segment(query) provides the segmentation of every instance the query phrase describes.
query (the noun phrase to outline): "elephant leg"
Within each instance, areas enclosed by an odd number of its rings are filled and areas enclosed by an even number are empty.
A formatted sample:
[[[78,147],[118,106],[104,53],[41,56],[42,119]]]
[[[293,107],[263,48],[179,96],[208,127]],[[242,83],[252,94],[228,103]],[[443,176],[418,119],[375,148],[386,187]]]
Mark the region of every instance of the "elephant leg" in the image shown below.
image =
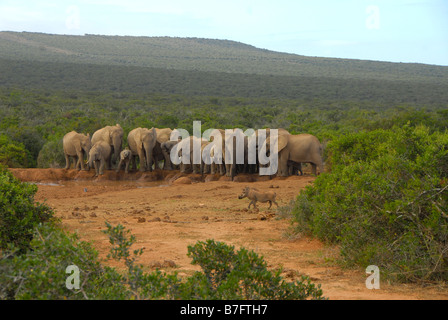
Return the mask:
[[[126,174],[129,173],[129,168],[130,160],[128,160],[130,159],[126,160],[125,165],[125,172]]]
[[[232,181],[233,179],[236,175],[236,165],[234,164],[232,165],[231,166],[231,175]]]
[[[135,160],[135,155],[133,155],[131,156],[132,168],[135,170],[137,170],[136,159]]]
[[[226,164],[225,167],[226,170],[225,171],[226,176],[231,177],[232,175],[232,165],[228,164]]]
[[[312,170],[312,174],[316,176],[317,174],[317,168],[316,164],[312,163],[311,164]]]
[[[286,157],[281,157],[279,154],[278,165],[278,176],[287,176],[288,174],[288,170],[287,159],[284,158]]]
[[[71,157],[73,158],[74,169],[76,169],[78,161],[78,157],[76,156]]]
[[[106,161],[103,159],[100,160],[99,175],[103,175],[104,173],[104,169],[106,166],[108,161]]]
[[[109,160],[108,158],[106,162],[108,163],[105,165],[103,165],[103,169],[106,165],[106,170],[108,170],[108,169],[113,167],[112,164],[112,153],[109,158]]]
[[[63,154],[65,155],[66,164],[65,169],[69,169],[70,167],[70,160],[68,155],[67,154]]]
[[[146,171],[147,167],[146,169],[146,161],[143,151],[139,151],[138,154],[139,158],[139,162],[140,166],[139,170],[142,172]]]
[[[122,164],[123,160],[121,159],[120,158],[120,162],[119,162],[117,167],[116,170],[117,174],[119,172],[122,166]]]
[[[82,170],[80,169],[84,170],[83,159],[84,161],[83,153],[81,152],[77,152],[78,162],[77,160],[76,169],[78,170]]]
[[[75,168],[76,170],[80,170],[80,158],[78,155],[77,160],[75,164]]]
[[[201,172],[201,165],[199,164],[194,164],[193,167],[193,173],[196,174],[200,174]]]
[[[297,174],[301,176],[303,176],[302,165],[301,163],[298,163],[297,168]]]
[[[98,176],[99,170],[98,165],[98,161],[95,160],[94,163],[95,172],[95,176]]]
[[[288,176],[290,176],[294,174],[294,167],[293,165],[289,165],[288,168]]]

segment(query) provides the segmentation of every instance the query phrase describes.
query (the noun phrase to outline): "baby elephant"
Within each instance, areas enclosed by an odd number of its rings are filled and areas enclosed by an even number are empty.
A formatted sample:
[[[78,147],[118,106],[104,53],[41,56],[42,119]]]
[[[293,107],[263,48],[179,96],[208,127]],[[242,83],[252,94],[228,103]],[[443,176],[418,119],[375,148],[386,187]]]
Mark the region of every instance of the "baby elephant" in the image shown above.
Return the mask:
[[[132,156],[131,150],[130,150],[127,148],[120,152],[120,160],[116,170],[117,174],[119,172],[123,164],[125,164],[125,173],[128,173],[129,169],[129,166]]]
[[[270,203],[269,209],[271,208],[272,204],[272,202],[276,204],[278,208],[278,205],[276,201],[275,202],[276,197],[276,193],[271,191],[267,192],[262,192],[257,189],[248,187],[244,187],[242,194],[237,198],[242,199],[246,197],[251,200],[251,201],[248,206],[249,210],[252,203],[256,209],[257,208],[256,203],[258,201],[263,203],[268,202]]]

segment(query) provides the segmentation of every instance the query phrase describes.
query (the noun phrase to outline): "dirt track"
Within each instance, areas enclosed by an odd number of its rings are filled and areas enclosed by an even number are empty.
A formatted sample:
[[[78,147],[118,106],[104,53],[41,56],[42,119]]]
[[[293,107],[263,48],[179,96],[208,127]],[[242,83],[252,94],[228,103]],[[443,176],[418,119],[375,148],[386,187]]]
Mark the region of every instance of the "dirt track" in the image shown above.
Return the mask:
[[[110,171],[100,178],[93,178],[93,171],[87,172],[59,169],[10,169],[19,180],[38,183],[37,201],[45,202],[55,210],[56,214],[70,231],[78,233],[83,240],[91,241],[104,259],[109,249],[108,238],[100,231],[105,230],[105,221],[115,224],[121,223],[137,237],[136,248],[144,247],[144,252],[138,262],[150,268],[158,267],[167,271],[176,270],[181,275],[189,275],[198,268],[191,265],[187,254],[187,246],[199,240],[213,239],[254,250],[263,256],[271,268],[283,267],[285,278],[289,280],[298,279],[301,274],[309,275],[313,281],[322,285],[324,296],[334,299],[448,299],[448,289],[437,286],[423,288],[411,285],[391,285],[382,280],[380,290],[367,290],[365,284],[366,276],[363,270],[344,270],[334,265],[337,249],[324,247],[319,241],[296,236],[291,233],[289,219],[279,219],[275,205],[270,211],[267,204],[258,204],[259,211],[247,210],[249,199],[238,200],[238,196],[244,186],[252,186],[262,190],[274,190],[277,194],[277,201],[281,207],[295,198],[299,191],[313,182],[314,178],[310,175],[271,179],[267,177],[239,176],[233,181],[217,176],[182,175],[175,171],[159,171],[151,173],[117,173]]]

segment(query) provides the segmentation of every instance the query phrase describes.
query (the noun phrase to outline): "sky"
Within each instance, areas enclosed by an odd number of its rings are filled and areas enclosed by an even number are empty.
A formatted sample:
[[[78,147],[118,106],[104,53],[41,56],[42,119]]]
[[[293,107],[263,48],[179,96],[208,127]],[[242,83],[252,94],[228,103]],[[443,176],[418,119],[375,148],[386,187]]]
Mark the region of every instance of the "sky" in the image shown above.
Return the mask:
[[[0,31],[20,31],[76,35],[93,34],[112,35],[190,37],[233,40],[269,50],[312,56],[432,64],[448,66],[448,0],[263,0],[166,0],[162,1],[144,0],[0,0]]]

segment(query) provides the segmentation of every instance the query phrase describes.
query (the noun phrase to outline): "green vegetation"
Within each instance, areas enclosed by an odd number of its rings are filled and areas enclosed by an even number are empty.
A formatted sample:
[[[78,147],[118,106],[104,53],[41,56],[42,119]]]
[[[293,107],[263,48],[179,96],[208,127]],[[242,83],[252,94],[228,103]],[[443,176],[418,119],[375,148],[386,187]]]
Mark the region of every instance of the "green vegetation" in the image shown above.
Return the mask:
[[[311,100],[316,99],[344,101],[373,101],[383,103],[435,104],[448,100],[448,67],[434,66],[419,64],[404,64],[357,60],[319,58],[274,52],[231,41],[190,38],[127,37],[87,35],[83,36],[71,36],[28,33],[0,32],[0,86],[7,88],[15,87],[44,90],[67,90],[89,92],[123,92],[145,94],[155,93],[168,95],[266,98]]]
[[[135,263],[143,249],[130,251],[136,239],[122,225],[112,226],[106,222],[106,232],[112,246],[108,257],[120,261],[124,261],[124,270],[108,267],[98,258],[98,254],[89,243],[79,240],[76,234],[67,234],[55,221],[45,222],[52,212],[47,206],[32,203],[32,196],[36,190],[34,186],[16,181],[8,171],[4,170],[1,173],[0,188],[3,194],[8,195],[8,199],[1,198],[1,208],[12,207],[8,212],[1,212],[0,219],[1,223],[0,276],[0,299],[43,299],[47,300],[84,299],[218,299],[323,299],[322,291],[305,277],[295,282],[286,282],[280,275],[280,270],[274,272],[267,270],[265,261],[255,253],[242,248],[235,254],[234,247],[211,240],[188,248],[188,254],[203,270],[185,279],[179,278],[176,272],[169,274],[157,270],[149,273],[144,271],[144,267]],[[70,266],[76,266],[79,271],[79,284],[68,276],[71,275]],[[14,216],[16,221],[7,217]]]
[[[419,281],[448,280],[448,183],[448,133],[432,132],[425,126],[413,127],[406,125],[388,130],[382,129],[345,135],[331,141],[328,145],[331,173],[322,174],[314,183],[298,196],[292,212],[299,231],[316,236],[323,241],[340,245],[341,258],[346,264],[364,266],[377,265],[386,277],[403,281]]]
[[[72,130],[90,134],[102,127],[119,123],[127,134],[135,127],[183,128],[191,132],[193,121],[202,121],[202,131],[211,128],[285,128],[293,134],[307,132],[315,135],[323,142],[326,171],[299,196],[291,208],[295,229],[341,247],[341,259],[346,265],[364,268],[370,264],[379,266],[383,276],[402,281],[446,281],[448,277],[447,177],[448,173],[448,67],[306,57],[262,50],[240,43],[207,39],[83,36],[62,36],[27,33],[0,32],[0,164],[12,167],[64,167],[61,142],[63,135]],[[80,292],[49,290],[49,297],[66,298],[176,298],[183,297],[208,298],[248,298],[321,297],[306,281],[293,285],[282,282],[277,273],[270,273],[261,259],[242,249],[235,253],[234,248],[215,242],[200,243],[188,249],[194,262],[204,270],[181,284],[177,277],[160,273],[145,274],[127,249],[132,243],[121,227],[109,227],[109,233],[118,246],[111,257],[124,260],[128,271],[126,275],[102,266],[88,245],[49,226],[40,226],[34,239],[31,234],[39,222],[52,216],[48,210],[41,206],[36,212],[22,201],[16,202],[9,194],[22,194],[19,187],[3,169],[2,178],[6,192],[1,194],[2,203],[14,203],[1,213],[16,221],[7,222],[1,215],[2,266],[9,272],[16,272],[15,280],[0,275],[7,285],[2,293],[17,298],[41,297],[34,284],[26,287],[19,268],[33,266],[25,278],[34,277],[42,286],[53,262],[44,265],[39,255],[51,257],[50,252],[60,252],[53,263],[68,264],[68,256],[77,251],[77,263],[92,282]],[[11,242],[23,252],[19,255],[6,248]],[[31,201],[34,186],[21,196]],[[257,289],[237,277],[241,274],[250,279]],[[210,259],[203,253],[211,251],[218,258]],[[52,276],[62,282],[64,271]],[[250,266],[261,272],[254,274]]]
[[[34,196],[37,191],[37,186],[18,181],[7,169],[0,165],[0,251],[8,248],[11,246],[22,252],[29,248],[30,242],[33,237],[34,230],[39,223],[48,221],[52,218],[53,214],[52,210],[44,204],[34,204]]]

